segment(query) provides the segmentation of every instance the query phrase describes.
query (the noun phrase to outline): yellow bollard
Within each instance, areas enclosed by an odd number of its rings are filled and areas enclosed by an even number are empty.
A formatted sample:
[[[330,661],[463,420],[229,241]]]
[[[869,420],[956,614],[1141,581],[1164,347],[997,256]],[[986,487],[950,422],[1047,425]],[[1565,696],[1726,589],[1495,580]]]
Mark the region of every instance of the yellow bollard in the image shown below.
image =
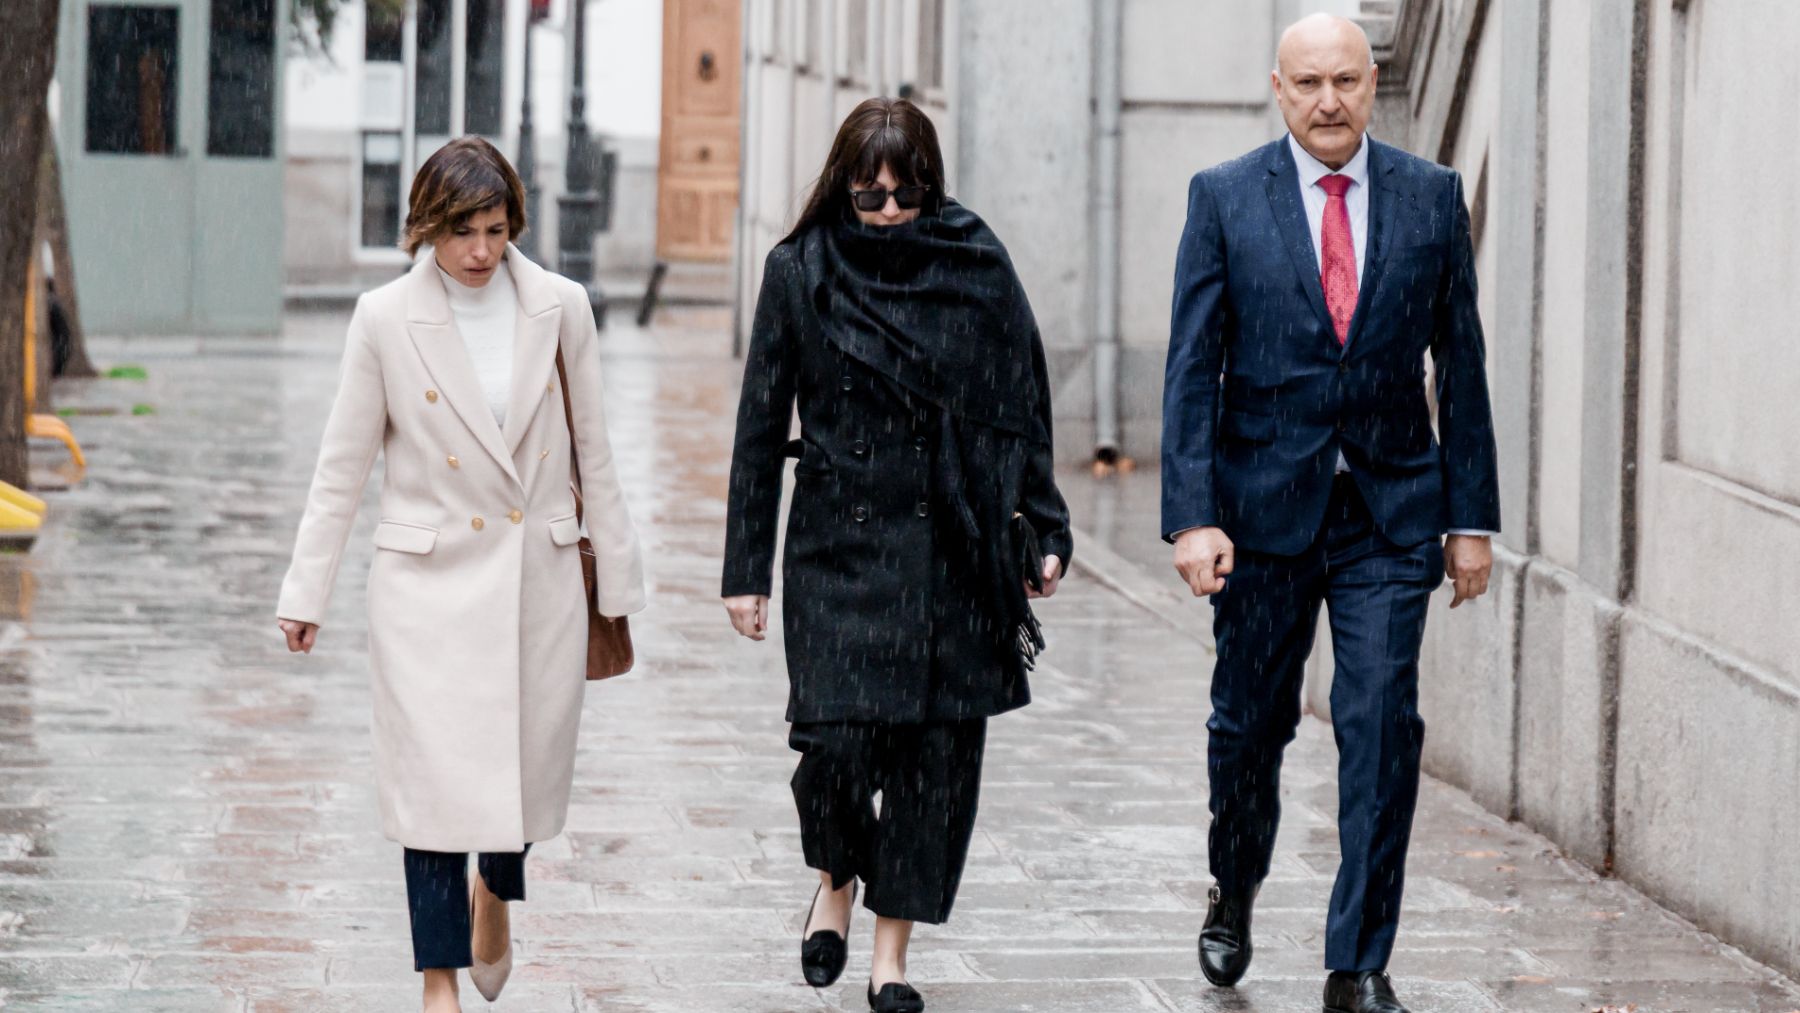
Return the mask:
[[[39,514],[8,502],[0,502],[0,546],[23,541],[27,542],[34,540],[44,520]]]
[[[37,287],[39,283],[36,250],[28,266],[28,281],[26,290],[24,312],[24,394],[25,408],[28,415],[34,411],[36,374],[35,361],[37,334]]]
[[[80,468],[85,468],[85,457],[71,430],[63,420],[55,416],[40,413],[27,416],[26,424],[27,436],[57,439],[66,446],[74,463]]]
[[[47,504],[42,500],[8,483],[0,481],[0,504],[8,504],[42,517],[47,513]]]

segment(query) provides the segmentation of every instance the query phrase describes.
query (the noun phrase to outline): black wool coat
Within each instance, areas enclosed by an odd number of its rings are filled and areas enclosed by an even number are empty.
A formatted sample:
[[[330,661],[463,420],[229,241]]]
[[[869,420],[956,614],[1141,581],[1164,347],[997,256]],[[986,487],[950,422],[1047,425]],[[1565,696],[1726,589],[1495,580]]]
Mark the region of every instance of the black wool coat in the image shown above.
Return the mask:
[[[999,603],[982,590],[975,549],[953,518],[954,491],[937,488],[933,463],[941,435],[940,411],[827,342],[820,300],[808,295],[795,244],[788,242],[768,254],[745,369],[731,470],[723,595],[770,594],[785,458],[797,457],[783,562],[782,623],[790,681],[789,722],[856,721],[904,723],[989,717],[1028,703],[1029,687]],[[1029,452],[1018,508],[1038,533],[1043,551],[1069,561],[1072,550],[1068,509],[1054,482],[1052,448],[1046,444]],[[1040,418],[1047,433],[1050,425],[1049,386],[1040,339],[1032,335]],[[788,439],[796,400],[801,428],[799,439]]]

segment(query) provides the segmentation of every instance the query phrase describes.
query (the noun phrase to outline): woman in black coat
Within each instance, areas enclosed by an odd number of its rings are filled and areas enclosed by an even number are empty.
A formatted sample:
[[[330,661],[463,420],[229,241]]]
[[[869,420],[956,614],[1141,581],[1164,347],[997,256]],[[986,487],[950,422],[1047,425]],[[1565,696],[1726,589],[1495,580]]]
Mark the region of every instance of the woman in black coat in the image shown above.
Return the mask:
[[[942,923],[951,910],[972,834],[987,718],[1028,703],[1027,671],[1043,643],[1027,600],[1053,594],[1072,551],[1067,508],[1053,481],[1048,379],[1035,321],[1003,245],[974,213],[947,199],[936,131],[922,112],[905,100],[870,99],[844,122],[798,227],[768,255],[744,379],[731,474],[723,595],[736,630],[755,641],[764,639],[785,458],[797,459],[784,556],[784,638],[790,679],[790,745],[802,754],[793,781],[807,863],[821,874],[802,942],[802,969],[811,985],[828,986],[841,974],[857,879],[878,921],[868,1000],[877,1011],[923,1011],[923,1001],[905,980],[905,954],[913,922]],[[788,439],[796,399],[801,423],[799,439]]]

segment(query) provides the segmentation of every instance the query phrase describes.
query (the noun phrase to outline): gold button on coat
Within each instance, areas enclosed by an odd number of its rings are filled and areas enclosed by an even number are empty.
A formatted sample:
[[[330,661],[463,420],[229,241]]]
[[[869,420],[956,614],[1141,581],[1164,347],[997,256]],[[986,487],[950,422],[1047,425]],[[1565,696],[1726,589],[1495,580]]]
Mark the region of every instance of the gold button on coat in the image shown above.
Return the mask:
[[[471,525],[474,530],[479,531],[483,529],[485,525],[484,519],[480,516],[472,517]]]
[[[549,454],[549,450],[545,449],[540,451],[539,458],[541,460],[546,459]]]
[[[425,397],[428,403],[434,403],[438,400],[439,396],[437,391],[432,389],[425,390]]]
[[[447,456],[447,464],[452,468],[459,468],[460,464],[459,459],[453,455]]]
[[[554,387],[553,383],[547,383],[546,388],[547,393],[554,391]]]
[[[522,523],[523,515],[520,510],[515,509],[510,512],[508,516],[510,521],[515,524]]]

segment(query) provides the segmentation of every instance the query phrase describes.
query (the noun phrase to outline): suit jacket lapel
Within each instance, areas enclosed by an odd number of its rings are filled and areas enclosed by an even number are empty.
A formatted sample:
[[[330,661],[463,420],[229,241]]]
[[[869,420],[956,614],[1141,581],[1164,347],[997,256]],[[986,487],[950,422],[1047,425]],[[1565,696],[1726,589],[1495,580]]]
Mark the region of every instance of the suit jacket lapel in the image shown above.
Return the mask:
[[[1292,155],[1284,138],[1276,142],[1268,164],[1269,174],[1266,185],[1272,213],[1300,280],[1301,287],[1314,311],[1327,327],[1332,325],[1324,299],[1319,265],[1305,208],[1300,195],[1298,173]]]
[[[454,323],[447,296],[433,260],[428,256],[410,271],[408,283],[406,326],[411,340],[439,392],[477,440],[516,483],[519,479],[463,341]]]
[[[515,334],[512,382],[503,430],[504,442],[509,455],[516,452],[536,413],[549,392],[548,378],[554,368],[555,354],[559,342],[562,307],[545,271],[508,245],[507,263],[513,279],[519,305]]]
[[[1383,154],[1382,146],[1369,139],[1369,155],[1368,176],[1370,188],[1369,194],[1368,223],[1363,275],[1358,288],[1358,299],[1344,347],[1346,355],[1359,335],[1379,288],[1396,210],[1408,197],[1395,188],[1391,174],[1394,163]]]

